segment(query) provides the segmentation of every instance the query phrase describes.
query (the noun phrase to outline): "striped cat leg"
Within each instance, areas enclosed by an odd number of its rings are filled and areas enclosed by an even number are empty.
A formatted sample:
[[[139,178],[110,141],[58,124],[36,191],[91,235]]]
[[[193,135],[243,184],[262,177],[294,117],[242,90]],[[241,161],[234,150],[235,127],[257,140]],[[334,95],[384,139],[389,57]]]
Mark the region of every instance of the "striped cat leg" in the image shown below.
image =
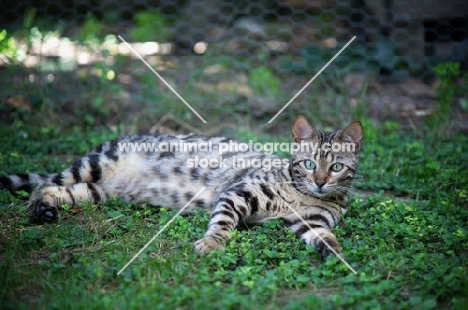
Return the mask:
[[[105,202],[107,197],[100,186],[92,183],[79,183],[77,184],[62,186],[46,185],[36,190],[33,194],[28,205],[28,210],[33,217],[41,221],[50,222],[56,221],[59,217],[58,210],[64,203],[73,206],[80,202],[87,201],[98,202],[100,201]]]
[[[322,258],[326,259],[329,255],[334,254],[330,247],[338,254],[342,253],[341,247],[336,239],[335,235],[331,232],[331,228],[322,220],[325,218],[316,214],[308,217],[306,216],[303,217],[307,225],[300,219],[296,217],[289,219],[285,219],[285,223],[293,232],[297,237],[305,241],[305,243],[315,248]]]
[[[102,172],[104,164],[108,168],[112,168],[114,161],[109,159],[106,155],[100,154],[88,154],[79,159],[72,163],[72,165],[66,169],[62,171],[52,175],[50,175],[50,179],[48,183],[52,183],[58,185],[69,185],[81,183],[96,183],[100,181],[102,177]]]
[[[102,189],[96,182],[101,181],[103,165],[111,166],[114,161],[104,154],[93,153],[85,156],[77,160],[68,168],[60,172],[50,175],[46,183],[34,191],[31,197],[28,205],[28,209],[32,216],[41,221],[51,222],[57,220],[59,216],[58,209],[61,205],[66,203],[72,205],[78,202],[83,201],[91,200],[95,202],[100,201],[104,201],[107,199]]]
[[[224,245],[229,241],[231,237],[230,235],[239,222],[240,222],[250,214],[249,208],[241,198],[233,193],[229,196],[229,192],[221,196],[216,205],[216,206],[211,214],[208,229],[205,234],[204,238],[195,242],[195,251],[200,254],[204,254],[216,249],[224,250]]]

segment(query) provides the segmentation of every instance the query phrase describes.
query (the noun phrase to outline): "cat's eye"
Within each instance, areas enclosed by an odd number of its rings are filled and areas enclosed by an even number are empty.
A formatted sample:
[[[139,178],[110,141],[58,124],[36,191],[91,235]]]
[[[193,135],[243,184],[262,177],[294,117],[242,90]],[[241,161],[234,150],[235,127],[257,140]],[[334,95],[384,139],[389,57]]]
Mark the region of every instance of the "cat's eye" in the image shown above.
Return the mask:
[[[314,162],[310,160],[306,160],[305,159],[304,164],[306,168],[306,169],[311,170],[315,169],[316,166]]]
[[[341,171],[343,168],[344,167],[343,164],[339,163],[336,163],[332,165],[331,168],[332,171],[337,172]]]

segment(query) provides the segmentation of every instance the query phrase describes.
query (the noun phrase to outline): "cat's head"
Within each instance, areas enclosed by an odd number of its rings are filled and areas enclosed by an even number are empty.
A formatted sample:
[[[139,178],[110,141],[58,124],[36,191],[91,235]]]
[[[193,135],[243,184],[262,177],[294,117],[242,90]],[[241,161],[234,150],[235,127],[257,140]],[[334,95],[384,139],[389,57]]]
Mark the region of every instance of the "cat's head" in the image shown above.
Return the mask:
[[[352,123],[344,129],[336,132],[324,132],[314,129],[303,116],[298,116],[295,121],[292,130],[293,141],[300,145],[299,149],[293,149],[291,170],[298,189],[303,192],[311,194],[317,197],[331,197],[342,196],[348,192],[356,170],[363,132],[361,123],[357,121]]]

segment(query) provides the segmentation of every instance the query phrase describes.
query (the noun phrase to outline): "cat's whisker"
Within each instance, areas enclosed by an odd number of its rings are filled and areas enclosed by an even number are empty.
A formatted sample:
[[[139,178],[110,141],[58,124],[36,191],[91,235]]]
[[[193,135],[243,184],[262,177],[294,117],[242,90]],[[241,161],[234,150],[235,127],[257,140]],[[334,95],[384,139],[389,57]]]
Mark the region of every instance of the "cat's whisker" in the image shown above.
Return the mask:
[[[364,180],[353,180],[348,183],[350,184],[360,184],[366,181]]]
[[[335,189],[335,191],[340,192],[345,192],[345,193],[349,192],[349,188],[348,187],[340,186],[336,186]]]
[[[354,175],[354,177],[352,181],[364,182],[369,180],[365,177],[361,175]]]
[[[333,189],[333,192],[338,194],[342,196],[343,197],[347,195],[349,191],[348,190],[348,189],[341,186],[338,186]]]
[[[358,190],[352,187],[338,186],[337,187],[337,191],[342,192],[345,194],[350,194],[358,196],[362,196],[363,194]]]

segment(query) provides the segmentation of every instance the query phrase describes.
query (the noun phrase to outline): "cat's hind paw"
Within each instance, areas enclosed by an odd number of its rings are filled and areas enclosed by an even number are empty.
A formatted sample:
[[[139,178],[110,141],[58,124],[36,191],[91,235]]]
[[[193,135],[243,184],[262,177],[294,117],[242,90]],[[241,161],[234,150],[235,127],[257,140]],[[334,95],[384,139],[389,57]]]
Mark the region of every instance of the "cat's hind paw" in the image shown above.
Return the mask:
[[[59,219],[59,214],[57,208],[53,206],[51,206],[42,201],[42,199],[40,199],[35,201],[31,201],[28,207],[29,212],[34,219],[39,221],[42,222],[55,222]]]
[[[224,246],[216,239],[212,237],[206,237],[204,238],[199,240],[194,243],[195,248],[195,252],[199,254],[206,254],[212,251],[213,250],[224,250]]]

